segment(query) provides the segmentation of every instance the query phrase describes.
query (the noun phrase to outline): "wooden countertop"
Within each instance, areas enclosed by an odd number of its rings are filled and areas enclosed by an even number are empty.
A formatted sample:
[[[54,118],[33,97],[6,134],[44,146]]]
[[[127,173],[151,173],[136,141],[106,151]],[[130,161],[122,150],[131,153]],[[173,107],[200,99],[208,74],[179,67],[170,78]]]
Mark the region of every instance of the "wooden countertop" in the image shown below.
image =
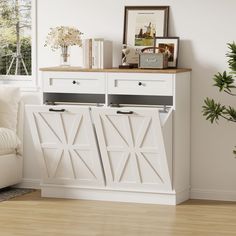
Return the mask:
[[[173,74],[178,73],[187,72],[191,71],[191,69],[185,68],[169,69],[171,68],[165,69],[141,69],[137,68],[129,69],[121,69],[117,68],[103,69],[91,69],[79,67],[67,66],[63,67],[57,66],[59,67],[50,67],[40,68],[40,71],[55,72],[112,72],[117,73],[115,72],[122,73],[160,73]]]

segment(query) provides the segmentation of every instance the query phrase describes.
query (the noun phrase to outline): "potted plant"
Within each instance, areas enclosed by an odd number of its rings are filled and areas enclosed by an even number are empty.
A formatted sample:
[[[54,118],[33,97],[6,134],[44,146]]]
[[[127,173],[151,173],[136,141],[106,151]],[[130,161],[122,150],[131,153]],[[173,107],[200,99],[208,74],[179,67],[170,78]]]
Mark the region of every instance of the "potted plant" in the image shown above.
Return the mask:
[[[214,86],[218,87],[220,92],[224,92],[232,96],[236,96],[236,93],[231,92],[233,91],[231,90],[236,88],[234,80],[236,73],[236,46],[235,42],[231,43],[227,43],[229,51],[226,55],[228,59],[228,63],[230,71],[228,74],[225,70],[222,74],[218,72],[213,78],[214,82]],[[231,122],[236,122],[236,110],[234,107],[230,106],[222,105],[221,103],[217,102],[213,99],[207,97],[204,101],[203,111],[203,116],[206,116],[206,119],[210,121],[212,123],[217,122],[221,118]],[[236,149],[232,152],[236,155]]]

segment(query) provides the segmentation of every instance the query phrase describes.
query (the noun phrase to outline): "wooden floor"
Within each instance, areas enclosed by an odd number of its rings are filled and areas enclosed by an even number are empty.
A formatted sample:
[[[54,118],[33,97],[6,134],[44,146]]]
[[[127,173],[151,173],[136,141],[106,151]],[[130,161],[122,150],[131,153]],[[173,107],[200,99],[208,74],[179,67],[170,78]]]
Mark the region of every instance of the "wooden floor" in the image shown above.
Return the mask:
[[[40,197],[40,192],[37,191],[14,199],[9,201],[0,202],[0,236],[49,236],[53,235],[60,236],[142,236],[170,236],[168,235],[189,236],[195,235],[204,236],[218,236],[236,235],[236,203],[225,202],[207,201],[191,200],[177,206],[171,206],[139,204],[76,200],[50,199]]]

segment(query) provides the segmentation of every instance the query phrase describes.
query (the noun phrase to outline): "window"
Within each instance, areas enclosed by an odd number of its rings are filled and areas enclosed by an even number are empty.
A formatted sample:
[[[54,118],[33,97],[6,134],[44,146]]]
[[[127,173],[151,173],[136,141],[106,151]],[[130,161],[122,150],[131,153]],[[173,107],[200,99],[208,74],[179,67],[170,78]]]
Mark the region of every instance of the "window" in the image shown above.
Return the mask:
[[[35,10],[36,0],[0,0],[0,69],[0,78],[1,82],[7,83],[11,83],[31,86],[35,83],[36,71],[36,45],[35,41],[36,37],[36,15]]]

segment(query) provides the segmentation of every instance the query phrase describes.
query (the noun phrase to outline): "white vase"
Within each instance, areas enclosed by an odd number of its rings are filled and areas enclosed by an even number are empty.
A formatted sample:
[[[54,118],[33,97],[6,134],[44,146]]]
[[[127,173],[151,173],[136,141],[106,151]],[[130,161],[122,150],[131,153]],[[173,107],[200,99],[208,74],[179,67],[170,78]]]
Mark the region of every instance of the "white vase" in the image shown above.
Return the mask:
[[[60,65],[63,66],[70,66],[70,47],[68,46],[61,46],[61,50],[60,61]]]

